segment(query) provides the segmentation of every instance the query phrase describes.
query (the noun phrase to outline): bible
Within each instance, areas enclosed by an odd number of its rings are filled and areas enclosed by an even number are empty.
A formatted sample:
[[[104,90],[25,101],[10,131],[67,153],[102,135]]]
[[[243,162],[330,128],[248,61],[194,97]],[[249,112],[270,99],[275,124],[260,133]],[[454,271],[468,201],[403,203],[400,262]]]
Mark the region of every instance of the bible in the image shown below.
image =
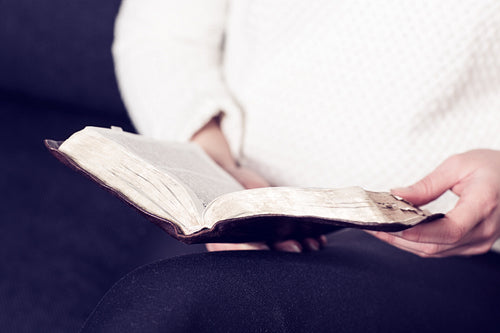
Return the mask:
[[[431,214],[389,193],[367,191],[359,187],[352,187],[337,189],[317,188],[273,187],[245,189],[234,179],[207,156],[201,148],[193,143],[166,142],[123,131],[119,128],[86,127],[64,141],[44,140],[45,144],[52,154],[65,164],[82,173],[130,205],[173,237],[185,243],[272,241],[313,237],[347,227],[386,231],[397,231],[440,218],[443,214]]]

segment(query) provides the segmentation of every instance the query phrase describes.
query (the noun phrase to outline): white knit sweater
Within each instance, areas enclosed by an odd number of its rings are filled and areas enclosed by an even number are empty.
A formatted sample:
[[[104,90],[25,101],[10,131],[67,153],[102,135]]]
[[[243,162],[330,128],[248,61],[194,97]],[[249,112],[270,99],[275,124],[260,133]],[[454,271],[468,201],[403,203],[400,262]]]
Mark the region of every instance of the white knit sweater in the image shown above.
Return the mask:
[[[500,0],[444,0],[328,1],[209,0],[172,1],[168,0],[124,0],[117,20],[113,50],[120,88],[127,108],[139,132],[168,140],[186,140],[207,121],[221,110],[226,114],[223,127],[232,149],[242,163],[258,171],[273,184],[313,187],[341,187],[355,185],[374,190],[387,190],[392,187],[409,185],[425,175],[451,154],[477,148],[500,149]],[[447,211],[455,199],[450,196],[437,202],[432,209]]]

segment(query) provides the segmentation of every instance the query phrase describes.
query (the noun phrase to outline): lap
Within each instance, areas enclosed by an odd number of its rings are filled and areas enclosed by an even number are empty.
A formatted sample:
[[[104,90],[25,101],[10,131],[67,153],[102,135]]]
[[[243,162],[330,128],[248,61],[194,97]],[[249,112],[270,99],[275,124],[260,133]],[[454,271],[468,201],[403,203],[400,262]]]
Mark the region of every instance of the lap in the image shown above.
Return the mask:
[[[197,332],[226,331],[276,332],[329,331],[362,332],[395,330],[402,331],[451,331],[489,331],[500,327],[498,316],[500,312],[500,255],[492,253],[468,258],[423,259],[385,244],[361,231],[345,230],[331,236],[329,246],[323,251],[301,254],[253,251],[205,253],[172,258],[145,266],[130,273],[121,280],[107,293],[88,320],[83,332],[102,331],[106,332],[139,331]]]

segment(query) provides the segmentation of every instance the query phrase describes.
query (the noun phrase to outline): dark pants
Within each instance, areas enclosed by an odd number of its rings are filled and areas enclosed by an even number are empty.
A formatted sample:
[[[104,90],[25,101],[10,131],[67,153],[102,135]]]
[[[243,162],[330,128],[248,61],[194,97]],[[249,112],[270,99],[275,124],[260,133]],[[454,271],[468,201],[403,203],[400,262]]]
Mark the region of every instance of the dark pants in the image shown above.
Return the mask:
[[[443,332],[454,331],[475,332],[500,331],[500,255],[492,253],[468,258],[424,259],[389,246],[360,231],[348,230],[331,235],[327,249],[318,252],[299,254],[272,252],[225,252],[188,255],[157,262],[137,269],[120,280],[105,296],[85,324],[83,332],[373,332]]]

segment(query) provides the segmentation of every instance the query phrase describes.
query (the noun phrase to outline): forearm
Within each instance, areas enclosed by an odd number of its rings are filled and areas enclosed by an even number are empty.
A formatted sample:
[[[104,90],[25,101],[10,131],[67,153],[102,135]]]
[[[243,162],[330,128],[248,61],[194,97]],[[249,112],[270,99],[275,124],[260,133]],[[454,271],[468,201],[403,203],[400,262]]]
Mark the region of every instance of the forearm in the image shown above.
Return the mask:
[[[231,170],[237,167],[237,163],[231,153],[229,145],[220,127],[221,116],[220,115],[213,118],[192,136],[191,141],[196,143],[201,146],[208,155],[223,168],[227,170]]]

